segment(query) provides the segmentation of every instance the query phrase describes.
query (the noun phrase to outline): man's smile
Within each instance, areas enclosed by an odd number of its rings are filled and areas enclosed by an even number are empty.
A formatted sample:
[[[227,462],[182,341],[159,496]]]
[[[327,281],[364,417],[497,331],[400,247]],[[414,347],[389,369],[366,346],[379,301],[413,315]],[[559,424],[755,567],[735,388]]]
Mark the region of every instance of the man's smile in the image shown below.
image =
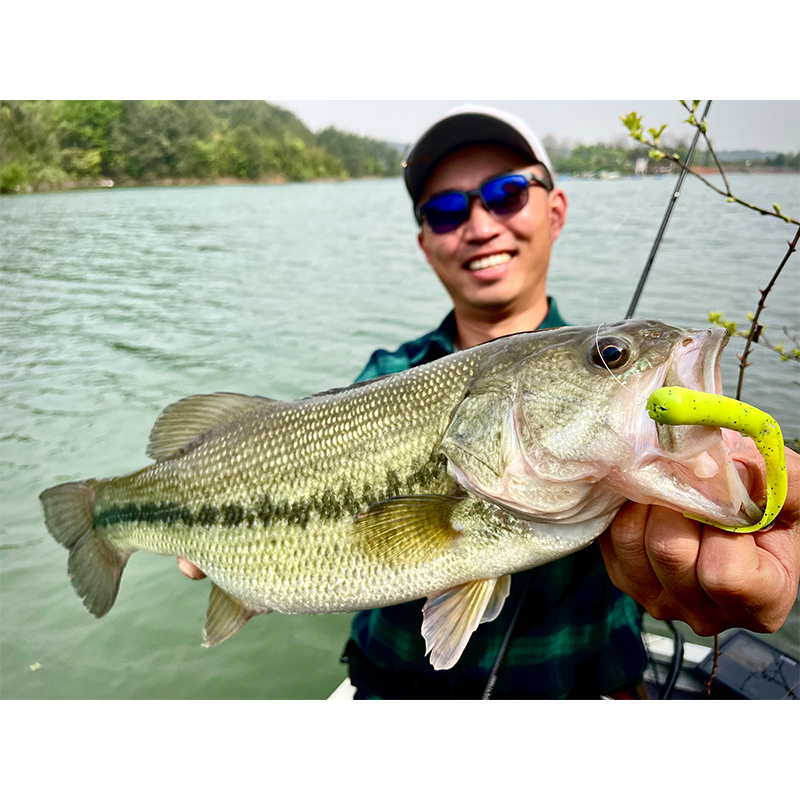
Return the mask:
[[[463,265],[466,269],[472,272],[482,272],[488,270],[500,273],[502,270],[492,268],[498,268],[503,266],[509,262],[513,256],[512,252],[507,251],[505,252],[495,253],[483,256],[468,261]]]

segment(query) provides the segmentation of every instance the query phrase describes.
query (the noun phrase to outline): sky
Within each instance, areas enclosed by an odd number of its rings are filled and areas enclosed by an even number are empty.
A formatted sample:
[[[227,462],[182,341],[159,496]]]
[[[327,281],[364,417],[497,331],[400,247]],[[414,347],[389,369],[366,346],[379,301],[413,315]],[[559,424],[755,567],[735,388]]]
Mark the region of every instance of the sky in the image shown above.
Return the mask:
[[[686,114],[675,98],[707,95],[715,99],[708,120],[713,143],[720,150],[800,151],[800,98],[797,63],[796,0],[772,0],[768,10],[751,9],[745,17],[718,0],[704,4],[676,0],[668,10],[636,0],[618,0],[612,9],[594,4],[536,4],[509,0],[500,7],[452,1],[408,0],[402,5],[376,5],[373,0],[341,0],[336,5],[274,4],[234,1],[216,14],[186,14],[184,4],[140,0],[135,15],[100,0],[81,1],[82,15],[69,5],[53,6],[43,18],[36,4],[10,4],[3,16],[9,30],[35,30],[35,47],[28,36],[8,37],[0,54],[0,96],[8,98],[263,99],[293,110],[314,132],[332,124],[343,130],[403,144],[412,142],[440,115],[461,102],[490,104],[521,116],[538,135],[593,144],[626,135],[619,117],[636,109],[650,128],[666,123],[684,139],[693,134],[682,122]]]
[[[474,103],[502,109],[521,117],[540,138],[550,134],[560,141],[568,138],[572,146],[627,138],[627,132],[619,118],[634,110],[641,115],[646,128],[668,124],[667,132],[685,139],[693,137],[694,129],[683,122],[689,115],[677,100],[498,100],[472,98],[457,100],[300,100],[288,98],[268,100],[296,113],[313,132],[332,125],[342,130],[396,143],[411,144],[436,118],[462,103]],[[716,150],[748,149],[796,153],[800,148],[800,100],[774,101],[713,100],[707,119],[709,134]],[[704,100],[699,107],[699,114],[705,107]]]

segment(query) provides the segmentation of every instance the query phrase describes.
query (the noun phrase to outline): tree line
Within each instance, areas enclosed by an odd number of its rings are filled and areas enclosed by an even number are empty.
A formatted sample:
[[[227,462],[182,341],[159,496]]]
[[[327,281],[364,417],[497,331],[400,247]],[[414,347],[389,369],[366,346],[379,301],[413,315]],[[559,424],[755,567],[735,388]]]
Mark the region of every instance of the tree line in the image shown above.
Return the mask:
[[[223,178],[304,181],[322,178],[342,179],[350,177],[400,175],[401,153],[388,143],[340,131],[332,127],[314,135],[294,113],[263,101],[114,101],[60,100],[56,101],[0,101],[0,192],[28,191],[74,185],[98,185],[103,178],[118,184],[158,182],[171,179],[212,180]]]
[[[164,101],[62,100],[54,101],[0,101],[0,193],[83,186],[180,181],[212,181],[223,179],[294,181],[372,176],[398,176],[401,171],[401,149],[389,143],[329,128],[315,134],[292,112],[263,101]],[[565,146],[549,135],[543,139],[557,175],[581,175],[612,171],[624,175],[633,174],[638,159],[648,160],[648,173],[663,168],[649,158],[649,148],[617,143]],[[800,153],[725,164],[728,169],[800,170]],[[714,166],[709,151],[696,152],[693,166]],[[672,147],[685,161],[689,144],[681,140]]]
[[[651,159],[648,146],[631,146],[630,143],[579,145],[571,148],[561,144],[552,136],[545,136],[542,141],[551,159],[555,173],[563,175],[578,176],[588,173],[597,174],[603,171],[617,172],[621,175],[634,175],[637,161],[645,158],[648,172],[657,172],[668,162]],[[725,170],[742,171],[777,170],[800,171],[800,152],[750,158],[725,158]],[[707,150],[697,149],[691,164],[696,167],[714,167],[713,155]],[[678,154],[682,161],[686,161],[690,145],[685,139],[670,144],[669,151]]]

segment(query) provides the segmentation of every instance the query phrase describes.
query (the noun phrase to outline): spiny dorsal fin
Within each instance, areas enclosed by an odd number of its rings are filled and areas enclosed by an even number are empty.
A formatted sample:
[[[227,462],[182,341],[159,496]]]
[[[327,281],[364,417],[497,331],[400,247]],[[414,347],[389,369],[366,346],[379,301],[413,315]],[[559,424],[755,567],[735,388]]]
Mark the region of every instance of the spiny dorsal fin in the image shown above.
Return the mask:
[[[481,622],[490,620],[489,614],[497,614],[502,606],[510,581],[496,594],[497,585],[502,582],[503,578],[476,580],[429,596],[423,608],[422,634],[426,643],[426,654],[430,653],[430,663],[435,670],[449,669],[455,664],[463,652],[472,634]]]
[[[237,599],[228,594],[213,582],[211,591],[205,626],[203,632],[203,647],[209,647],[221,643],[239,630],[245,623],[259,612],[247,608]]]
[[[451,513],[464,498],[435,495],[396,496],[376,503],[357,515],[354,521],[357,533],[373,555],[389,562],[417,563],[432,559],[441,554],[461,534],[450,523]]]
[[[256,408],[281,402],[262,397],[230,393],[214,393],[216,394],[190,396],[170,405],[162,411],[151,431],[146,453],[148,456],[158,460],[173,456],[184,450],[200,435],[221,424],[229,422]]]

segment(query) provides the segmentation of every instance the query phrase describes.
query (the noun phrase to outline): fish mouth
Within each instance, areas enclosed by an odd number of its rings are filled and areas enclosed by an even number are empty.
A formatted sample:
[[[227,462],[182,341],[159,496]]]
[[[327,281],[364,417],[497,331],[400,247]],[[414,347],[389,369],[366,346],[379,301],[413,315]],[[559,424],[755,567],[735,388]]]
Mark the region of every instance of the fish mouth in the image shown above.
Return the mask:
[[[650,421],[655,441],[641,453],[639,482],[648,490],[642,497],[630,497],[638,502],[655,503],[700,516],[710,522],[730,526],[751,524],[761,519],[762,511],[749,495],[731,456],[732,452],[755,446],[735,431],[702,425],[669,425]],[[677,342],[663,378],[663,386],[680,387],[708,393],[723,394],[720,365],[722,352],[730,339],[728,330],[718,329],[686,331],[684,338]]]
[[[730,333],[722,327],[710,330],[688,331],[679,346],[683,348],[673,355],[664,379],[664,386],[677,386],[711,393],[722,394],[722,385],[720,364],[722,352],[730,339]]]

